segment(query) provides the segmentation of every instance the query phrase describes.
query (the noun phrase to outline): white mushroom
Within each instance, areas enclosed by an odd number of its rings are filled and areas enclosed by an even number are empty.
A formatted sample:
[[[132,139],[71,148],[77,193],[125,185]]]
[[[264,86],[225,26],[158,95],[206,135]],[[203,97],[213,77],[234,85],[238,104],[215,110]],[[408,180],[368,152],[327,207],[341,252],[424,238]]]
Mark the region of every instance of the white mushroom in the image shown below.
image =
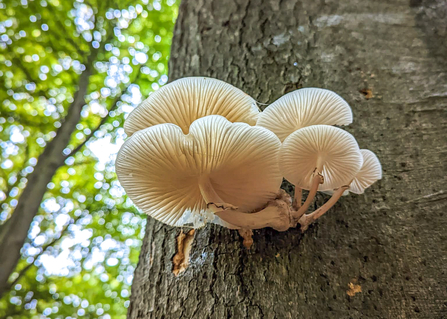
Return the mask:
[[[214,212],[238,208],[242,211],[249,212],[261,208],[276,197],[282,180],[277,158],[281,143],[273,133],[263,128],[241,123],[232,123],[221,116],[213,115],[194,120],[189,129],[189,133],[185,135],[180,127],[171,123],[156,125],[137,132],[125,142],[118,154],[116,164],[116,170],[120,182],[136,206],[149,215],[167,224],[177,226],[192,222],[198,227],[215,218]],[[189,214],[189,218],[182,218]]]
[[[244,230],[249,229],[261,229],[266,227],[270,227],[278,231],[285,231],[291,227],[296,227],[296,222],[291,224],[291,197],[281,189],[276,198],[268,202],[266,206],[262,209],[252,213],[246,213],[240,210],[228,210],[217,212],[216,213],[222,220],[227,222]]]
[[[365,149],[360,149],[361,153],[363,157],[363,163],[362,167],[353,180],[349,185],[349,189],[344,192],[343,196],[347,195],[351,192],[357,194],[363,194],[365,189],[369,187],[377,181],[382,178],[382,170],[380,162],[376,155],[372,151]],[[330,195],[334,195],[334,190],[323,191],[323,193]]]
[[[361,168],[363,161],[362,155],[355,139],[351,134],[339,128],[327,125],[314,125],[297,130],[286,138],[282,145],[280,153],[280,164],[281,170],[285,178],[297,188],[309,190],[309,194],[304,204],[301,207],[301,197],[295,196],[295,205],[298,210],[293,215],[298,220],[306,211],[315,196],[317,190],[332,190],[349,184]]]
[[[335,93],[326,89],[312,88],[303,88],[284,95],[269,106],[260,114],[257,124],[259,126],[265,127],[273,132],[283,141],[292,133],[297,130],[307,126],[323,124],[328,125],[347,125],[352,123],[352,112],[350,107],[344,99]]]
[[[382,178],[382,168],[379,160],[375,154],[371,151],[366,149],[360,149],[361,153],[363,157],[363,164],[360,170],[356,175],[354,179],[349,186],[350,186],[349,191],[356,194],[363,194],[365,189],[369,187],[377,181]]]
[[[156,91],[130,114],[124,125],[125,131],[130,137],[121,148],[116,161],[116,170],[120,182],[133,202],[144,212],[164,223],[175,226],[190,225],[200,227],[210,221],[232,229],[238,229],[247,247],[252,244],[252,229],[268,227],[283,231],[300,223],[302,230],[332,207],[346,190],[351,186],[350,192],[360,193],[381,177],[380,163],[375,155],[366,149],[361,151],[352,135],[332,125],[346,125],[352,123],[352,112],[345,100],[332,91],[315,88],[301,89],[283,96],[267,108],[261,115],[254,99],[235,87],[219,80],[202,77],[191,77],[175,81]],[[333,196],[325,205],[310,214],[305,214],[317,191],[333,192]],[[280,187],[283,176],[296,186],[294,202]],[[302,188],[310,191],[305,203],[301,205]]]
[[[343,192],[348,186],[362,166],[363,159],[357,143],[352,135],[345,131],[329,125],[314,125],[296,131],[286,138],[281,147],[279,160],[282,173],[297,189],[309,189],[309,194],[304,204],[300,206],[301,196],[296,203],[296,210],[290,206],[290,197],[284,193],[280,193],[278,198],[271,202],[262,210],[252,214],[243,214],[239,210],[218,212],[216,213],[222,220],[242,228],[255,229],[270,227],[283,232],[290,227],[295,227],[297,222],[303,222],[302,218],[309,217],[305,221],[310,222],[320,216],[338,200],[339,189]],[[337,189],[332,199],[319,210],[314,213],[303,216],[314,198],[318,188],[322,190]],[[307,226],[301,223],[303,231]]]
[[[227,83],[216,79],[204,77],[187,77],[172,82],[162,87],[153,93],[135,109],[131,112],[124,124],[125,131],[129,137],[137,131],[159,124],[170,123],[178,125],[186,135],[189,131],[189,127],[195,120],[208,115],[221,115],[231,122],[243,122],[251,125],[255,125],[260,111],[256,104],[255,100],[239,89]]]
[[[306,230],[311,223],[320,217],[332,207],[337,202],[340,197],[348,192],[352,192],[358,194],[362,194],[366,188],[370,186],[378,180],[382,178],[382,170],[380,162],[375,154],[369,150],[363,149],[361,151],[363,159],[363,164],[361,168],[357,173],[351,183],[336,190],[331,192],[333,193],[332,197],[321,207],[312,213],[302,216],[299,221],[302,231]]]

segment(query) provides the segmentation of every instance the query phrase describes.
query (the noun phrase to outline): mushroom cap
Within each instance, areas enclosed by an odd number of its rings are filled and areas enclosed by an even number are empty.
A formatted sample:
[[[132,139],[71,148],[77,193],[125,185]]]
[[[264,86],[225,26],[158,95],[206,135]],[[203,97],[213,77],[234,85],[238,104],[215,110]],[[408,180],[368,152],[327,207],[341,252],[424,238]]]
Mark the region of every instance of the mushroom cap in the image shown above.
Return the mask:
[[[319,191],[332,190],[350,183],[362,166],[363,158],[355,138],[347,132],[337,127],[326,125],[314,125],[297,130],[286,138],[282,145],[280,153],[280,168],[285,178],[295,185],[304,189],[310,189],[312,182],[313,172],[317,168],[324,178],[324,183],[319,186]]]
[[[347,125],[352,123],[353,118],[351,109],[348,103],[341,97],[335,93],[329,90],[317,88],[303,88],[287,94],[278,99],[264,110],[259,117],[257,124],[270,130],[276,134],[282,141],[293,132],[304,127],[321,124],[330,125]]]
[[[360,149],[361,153],[363,157],[363,164],[359,172],[357,173],[348,190],[350,192],[358,194],[362,194],[366,188],[370,187],[374,183],[382,178],[382,168],[379,160],[375,154],[371,151],[366,149]]]
[[[232,123],[222,116],[212,115],[195,120],[190,127],[189,133],[185,135],[179,126],[169,123],[157,125],[137,132],[124,143],[117,156],[116,169],[119,181],[136,206],[149,215],[169,225],[179,226],[192,221],[196,227],[206,222],[214,220],[214,214],[208,210],[199,188],[199,180],[204,177],[208,177],[217,194],[223,201],[239,207],[240,211],[249,212],[262,207],[270,200],[274,199],[281,185],[282,177],[279,169],[278,156],[281,143],[275,135],[266,129],[242,123]]]
[[[225,82],[216,79],[204,77],[187,77],[172,82],[162,87],[153,93],[135,109],[130,113],[124,124],[125,133],[129,136],[138,131],[158,124],[171,123],[178,125],[186,135],[189,131],[190,125],[196,120],[202,117],[215,114],[223,116],[231,122],[243,122],[251,125],[255,125],[260,111],[254,99],[239,89]]]
[[[382,170],[380,162],[377,157],[372,151],[365,149],[360,149],[363,157],[363,164],[360,170],[356,175],[350,185],[350,188],[343,193],[343,197],[349,194],[349,192],[360,194],[364,193],[364,190],[382,178]],[[331,195],[334,193],[334,189],[329,191],[324,191],[324,193]]]

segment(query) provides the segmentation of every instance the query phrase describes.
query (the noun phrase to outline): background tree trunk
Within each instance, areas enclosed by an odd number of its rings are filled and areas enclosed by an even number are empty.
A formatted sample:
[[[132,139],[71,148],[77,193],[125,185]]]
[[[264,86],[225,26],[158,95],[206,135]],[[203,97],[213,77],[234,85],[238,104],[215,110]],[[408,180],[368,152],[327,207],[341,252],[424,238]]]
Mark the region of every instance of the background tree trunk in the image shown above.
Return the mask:
[[[383,164],[384,178],[363,195],[345,197],[303,235],[296,229],[281,233],[268,229],[255,231],[254,245],[250,251],[244,250],[237,232],[210,225],[197,231],[188,270],[176,278],[172,273],[172,258],[175,253],[175,238],[179,231],[148,218],[146,234],[133,284],[129,318],[431,318],[447,318],[447,221],[445,213],[447,204],[446,181],[447,156],[445,107],[447,103],[447,5],[445,1],[396,0],[392,1],[364,0],[337,1],[292,0],[282,1],[240,0],[234,1],[208,0],[184,1],[181,5],[173,42],[170,64],[170,80],[185,76],[200,75],[215,77],[236,85],[263,103],[270,103],[285,93],[303,86],[328,88],[343,96],[353,108],[354,122],[347,130],[354,134],[360,146],[375,151]],[[354,294],[347,287],[350,283],[361,287],[361,292]],[[319,194],[317,206],[327,197]]]
[[[27,185],[20,196],[18,203],[12,215],[0,228],[0,298],[11,286],[8,280],[16,267],[21,255],[21,249],[26,241],[31,224],[38,211],[47,188],[58,168],[62,166],[67,158],[63,151],[68,145],[72,134],[75,130],[81,116],[82,107],[86,104],[84,98],[87,92],[91,70],[90,62],[85,70],[80,77],[78,88],[74,95],[73,100],[64,119],[60,128],[58,129],[57,134],[48,144],[43,153],[39,156],[37,164],[34,170],[27,178]]]

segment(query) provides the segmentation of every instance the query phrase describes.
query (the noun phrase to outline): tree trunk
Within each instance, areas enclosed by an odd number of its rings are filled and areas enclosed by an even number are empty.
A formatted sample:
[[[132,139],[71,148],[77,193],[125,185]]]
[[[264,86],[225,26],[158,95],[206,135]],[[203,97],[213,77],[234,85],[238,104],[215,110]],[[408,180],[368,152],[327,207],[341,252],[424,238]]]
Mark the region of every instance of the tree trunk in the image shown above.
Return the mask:
[[[84,98],[87,92],[91,67],[89,64],[88,67],[80,76],[78,88],[73,97],[73,101],[70,106],[66,116],[54,139],[49,142],[45,149],[39,157],[33,172],[27,178],[27,185],[21,194],[16,207],[12,215],[0,228],[0,298],[10,287],[8,280],[20,259],[21,249],[27,238],[29,229],[32,222],[38,211],[47,188],[58,168],[64,165],[67,156],[63,154],[63,150],[68,146],[71,136],[75,129],[81,117],[81,112],[82,108],[85,104]]]
[[[353,108],[354,123],[346,129],[355,135],[361,148],[369,148],[377,154],[383,165],[384,177],[364,194],[343,197],[336,206],[303,234],[297,228],[282,233],[267,229],[254,231],[254,244],[251,250],[244,249],[237,232],[211,225],[197,231],[193,245],[188,269],[177,277],[172,274],[172,259],[175,253],[177,229],[163,225],[149,218],[132,290],[129,318],[447,318],[447,199],[445,173],[447,168],[446,127],[445,109],[447,102],[447,19],[447,5],[445,1],[396,0],[392,1],[364,0],[337,1],[292,0],[282,1],[240,0],[234,1],[208,0],[185,0],[181,5],[173,41],[170,65],[170,80],[185,76],[198,75],[216,77],[239,87],[262,103],[270,103],[285,93],[300,87],[321,87],[335,91],[347,100]],[[329,197],[320,194],[316,207]]]

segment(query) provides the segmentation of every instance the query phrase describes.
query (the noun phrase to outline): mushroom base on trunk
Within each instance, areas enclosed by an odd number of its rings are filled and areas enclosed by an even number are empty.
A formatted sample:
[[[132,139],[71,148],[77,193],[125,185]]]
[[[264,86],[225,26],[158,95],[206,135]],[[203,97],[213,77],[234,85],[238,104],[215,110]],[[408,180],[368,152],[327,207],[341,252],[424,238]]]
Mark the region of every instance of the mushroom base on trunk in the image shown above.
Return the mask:
[[[330,199],[321,207],[309,214],[304,214],[314,198],[316,192],[309,191],[309,194],[304,204],[297,211],[292,203],[292,198],[282,189],[276,199],[268,203],[266,207],[259,211],[254,213],[245,213],[234,210],[229,210],[214,212],[219,218],[228,223],[235,226],[239,229],[239,233],[244,239],[244,246],[248,247],[246,244],[250,240],[252,233],[248,236],[248,231],[270,227],[278,231],[286,231],[290,228],[295,228],[299,222],[303,232],[307,229],[310,224],[319,218],[331,208],[333,207],[347,189],[349,189],[349,186],[343,186],[336,190]],[[314,180],[318,188],[319,182],[322,176],[317,174]]]
[[[276,199],[268,203],[266,207],[259,211],[254,213],[244,213],[236,210],[230,211],[229,210],[217,212],[215,214],[224,221],[237,226],[243,229],[260,229],[270,227],[279,231],[285,231],[290,228],[290,219],[292,207],[291,206],[291,197],[283,190],[281,190]]]
[[[295,228],[299,222],[303,232],[307,229],[309,225],[320,217],[332,207],[350,186],[343,186],[337,189],[329,200],[320,208],[309,214],[305,214],[316,195],[320,184],[324,183],[324,178],[317,168],[313,172],[312,183],[307,198],[301,206],[301,188],[296,187],[296,194],[293,199],[283,190],[281,189],[275,199],[267,203],[265,207],[256,212],[250,213],[241,212],[236,206],[224,202],[215,190],[209,177],[207,176],[202,176],[199,181],[199,187],[201,194],[207,205],[207,208],[222,220],[227,228],[233,229],[237,229],[243,240],[244,246],[249,249],[253,242],[252,237],[253,233],[252,230],[270,227],[278,231],[286,231],[290,228]]]

